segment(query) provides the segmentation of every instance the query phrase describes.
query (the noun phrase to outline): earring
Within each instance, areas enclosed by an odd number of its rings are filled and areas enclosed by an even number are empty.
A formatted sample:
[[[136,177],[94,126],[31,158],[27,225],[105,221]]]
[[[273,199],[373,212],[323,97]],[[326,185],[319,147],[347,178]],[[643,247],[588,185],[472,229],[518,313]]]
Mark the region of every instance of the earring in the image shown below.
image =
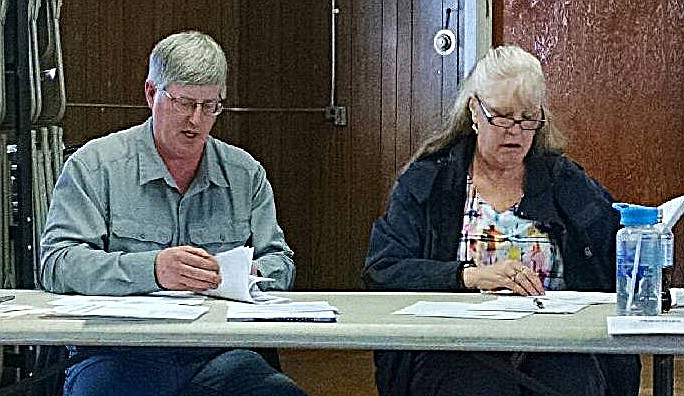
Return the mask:
[[[478,129],[476,124],[472,124],[471,127],[475,133],[476,134],[478,134]]]

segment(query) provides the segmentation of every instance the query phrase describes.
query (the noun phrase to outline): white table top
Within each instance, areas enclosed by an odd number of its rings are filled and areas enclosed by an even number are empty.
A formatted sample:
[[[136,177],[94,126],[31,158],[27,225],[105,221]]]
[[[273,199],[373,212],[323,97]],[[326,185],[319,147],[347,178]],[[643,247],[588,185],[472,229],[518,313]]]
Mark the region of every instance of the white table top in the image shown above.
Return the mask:
[[[312,301],[325,300],[341,309],[337,323],[273,322],[226,322],[226,301],[207,299],[210,311],[195,321],[104,319],[81,319],[47,318],[31,315],[9,318],[0,318],[0,345],[111,345],[146,346],[214,346],[376,350],[383,349],[501,351],[530,351],[607,353],[684,354],[684,335],[611,336],[607,334],[606,317],[614,314],[613,304],[589,306],[576,314],[536,314],[517,320],[431,318],[394,315],[389,313],[419,301],[454,301],[477,302],[494,297],[475,294],[366,292],[291,292],[275,294],[289,296],[295,301]],[[0,290],[0,294],[15,294],[17,304],[28,304],[37,307],[47,307],[46,302],[63,296],[38,291],[16,290]]]

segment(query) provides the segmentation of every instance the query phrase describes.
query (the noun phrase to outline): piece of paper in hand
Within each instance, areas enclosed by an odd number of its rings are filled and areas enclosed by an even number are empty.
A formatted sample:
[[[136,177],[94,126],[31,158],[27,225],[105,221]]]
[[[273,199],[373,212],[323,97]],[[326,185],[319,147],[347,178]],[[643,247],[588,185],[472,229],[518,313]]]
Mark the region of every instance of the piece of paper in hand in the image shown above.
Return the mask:
[[[684,196],[680,196],[664,203],[658,207],[662,213],[662,222],[664,226],[667,231],[671,231],[674,226],[679,220],[684,213]]]
[[[221,282],[218,288],[214,289],[210,289],[202,293],[206,295],[253,303],[252,290],[254,289],[258,290],[256,283],[260,281],[269,281],[273,279],[269,278],[264,278],[252,276],[251,274],[253,251],[253,247],[249,247],[241,246],[225,252],[218,253],[216,256],[220,266]]]

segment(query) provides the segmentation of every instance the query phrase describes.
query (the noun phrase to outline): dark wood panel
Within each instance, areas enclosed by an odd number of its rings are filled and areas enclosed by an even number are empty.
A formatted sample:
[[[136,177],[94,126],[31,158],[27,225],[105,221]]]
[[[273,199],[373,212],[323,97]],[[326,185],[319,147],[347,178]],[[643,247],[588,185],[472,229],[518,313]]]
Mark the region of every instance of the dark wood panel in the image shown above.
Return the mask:
[[[459,59],[458,43],[455,51],[449,55],[441,57],[441,69],[439,72],[441,79],[440,116],[437,124],[440,124],[444,121],[455,100],[464,70],[463,59]],[[464,11],[459,5],[459,0],[444,0],[442,10],[451,9],[448,28],[454,32],[457,40],[463,39],[463,21],[461,15]],[[443,11],[443,25],[447,24],[446,17],[446,11]],[[434,43],[430,41],[431,46]]]
[[[352,96],[350,104],[351,120],[349,181],[347,193],[350,201],[349,213],[349,227],[347,235],[347,252],[344,253],[347,263],[340,266],[338,270],[347,272],[346,280],[356,282],[347,284],[357,287],[361,285],[360,278],[360,271],[363,265],[368,243],[370,225],[377,215],[377,209],[374,203],[385,196],[386,192],[378,179],[381,174],[382,158],[381,154],[382,142],[380,134],[382,129],[382,77],[383,63],[381,55],[383,51],[383,9],[381,1],[354,0],[349,2],[354,12],[350,21],[352,45],[350,49],[351,67],[350,71]]]
[[[503,32],[505,41],[519,44],[537,53],[541,58],[548,80],[551,105],[564,125],[569,139],[568,153],[582,164],[620,200],[647,205],[656,205],[684,193],[683,163],[684,109],[684,44],[682,6],[665,0],[651,2],[636,2],[577,4],[557,1],[543,7],[535,7],[521,3],[507,4],[504,14]],[[684,261],[684,227],[678,226],[676,234],[676,265],[681,266]],[[677,272],[677,283],[684,283],[681,267]]]
[[[68,107],[61,122],[64,132],[65,145],[70,146],[76,146],[81,145],[89,140],[141,123],[150,116],[150,110],[145,108],[140,109],[120,108],[95,108],[89,107],[85,108],[81,107],[80,108]]]
[[[442,28],[446,8],[442,2],[432,1],[414,1],[413,6],[413,16],[412,21],[413,31],[412,75],[411,79],[413,86],[411,93],[411,112],[412,116],[411,145],[413,153],[427,139],[432,136],[442,120],[441,114],[442,106],[442,57],[433,49],[433,39],[436,32]]]
[[[398,169],[397,158],[397,151],[399,142],[400,117],[397,111],[401,105],[400,100],[400,87],[401,81],[407,81],[411,78],[401,78],[399,73],[403,72],[407,68],[399,68],[397,61],[385,61],[397,58],[403,42],[399,39],[402,35],[399,31],[399,26],[404,26],[402,15],[406,1],[384,0],[382,6],[383,10],[382,19],[382,69],[381,74],[382,80],[380,146],[380,171],[378,182],[380,186],[388,191],[393,183]],[[380,213],[387,204],[383,199],[382,205],[376,207],[376,213]],[[404,121],[404,125],[409,124]]]

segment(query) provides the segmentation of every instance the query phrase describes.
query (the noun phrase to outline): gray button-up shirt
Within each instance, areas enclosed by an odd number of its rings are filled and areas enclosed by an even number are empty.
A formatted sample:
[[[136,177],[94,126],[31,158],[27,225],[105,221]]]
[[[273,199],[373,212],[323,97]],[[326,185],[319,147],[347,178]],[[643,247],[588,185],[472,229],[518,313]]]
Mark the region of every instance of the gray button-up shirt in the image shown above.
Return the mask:
[[[155,280],[154,265],[156,256],[162,249],[174,246],[189,245],[200,247],[213,254],[248,244],[254,247],[254,258],[262,276],[275,278],[276,282],[263,282],[259,285],[265,289],[289,289],[293,286],[295,270],[291,251],[277,222],[273,193],[262,166],[245,151],[210,137],[205,146],[203,157],[195,178],[185,194],[180,193],[175,182],[155,148],[152,130],[152,119],[143,124],[91,141],[69,157],[55,187],[41,244],[41,283],[46,290],[61,293],[120,295],[153,292],[161,289]]]

